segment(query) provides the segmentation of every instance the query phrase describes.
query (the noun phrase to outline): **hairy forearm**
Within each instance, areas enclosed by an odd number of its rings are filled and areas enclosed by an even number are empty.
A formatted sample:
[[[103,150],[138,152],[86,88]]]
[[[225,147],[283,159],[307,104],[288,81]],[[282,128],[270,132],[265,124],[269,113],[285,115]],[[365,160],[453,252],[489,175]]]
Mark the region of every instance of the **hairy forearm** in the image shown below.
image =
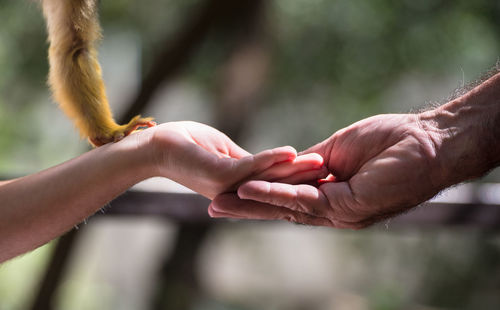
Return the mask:
[[[447,186],[479,177],[483,175],[500,164],[500,74],[497,74],[464,95],[434,110],[422,113],[419,116],[423,125],[428,132],[436,147],[436,154],[440,169],[439,174],[441,185]]]
[[[153,170],[149,165],[147,148],[138,148],[135,137],[130,137],[120,142],[100,147],[62,164],[35,174],[6,182],[0,183],[0,262],[35,248],[51,240],[67,231],[87,217],[91,215],[108,202],[132,185],[152,175]]]

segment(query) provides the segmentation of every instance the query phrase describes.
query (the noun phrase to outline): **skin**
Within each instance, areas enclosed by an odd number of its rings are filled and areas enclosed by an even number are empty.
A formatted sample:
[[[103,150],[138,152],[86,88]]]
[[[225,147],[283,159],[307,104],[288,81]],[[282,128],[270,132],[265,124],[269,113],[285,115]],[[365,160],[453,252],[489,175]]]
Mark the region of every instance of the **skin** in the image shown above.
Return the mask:
[[[303,184],[290,185],[280,182],[250,181],[241,185],[236,194],[223,194],[215,198],[209,208],[209,214],[213,217],[225,217],[247,219],[283,220],[313,225],[357,229],[366,227],[376,222],[402,213],[434,196],[440,191],[454,184],[480,177],[498,165],[500,160],[500,74],[497,74],[463,96],[433,110],[417,114],[407,114],[379,115],[365,119],[337,132],[322,142],[306,150],[303,154],[315,152],[324,157],[327,169],[335,178],[318,186]]]
[[[51,240],[67,231],[98,210],[104,205],[131,186],[149,177],[158,176],[167,177],[192,189],[211,199],[218,194],[236,189],[239,183],[245,180],[254,179],[300,181],[324,176],[326,172],[322,167],[323,159],[317,154],[298,156],[292,147],[282,147],[268,150],[252,155],[238,146],[222,133],[208,126],[193,122],[174,122],[159,125],[131,135],[118,142],[104,145],[67,162],[35,174],[12,180],[0,182],[0,262],[31,250]],[[302,176],[289,178],[290,174]]]

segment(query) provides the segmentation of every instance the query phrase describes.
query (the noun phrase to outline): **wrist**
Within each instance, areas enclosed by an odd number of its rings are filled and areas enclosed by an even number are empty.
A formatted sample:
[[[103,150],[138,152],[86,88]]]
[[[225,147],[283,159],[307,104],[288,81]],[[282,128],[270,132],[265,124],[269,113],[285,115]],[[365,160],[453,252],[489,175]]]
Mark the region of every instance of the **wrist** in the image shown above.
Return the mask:
[[[139,139],[139,149],[147,150],[147,154],[143,156],[147,159],[148,170],[154,175],[152,176],[165,177],[173,180],[179,172],[179,160],[185,157],[180,146],[185,138],[180,137],[179,129],[175,127],[175,122],[167,122],[147,129],[141,132],[142,135]]]
[[[496,75],[463,96],[449,102],[433,110],[424,112],[418,115],[419,121],[433,142],[436,149],[436,158],[439,163],[438,177],[441,184],[445,187],[482,176],[500,163],[500,75]]]
[[[152,142],[151,133],[147,130],[143,130],[128,136],[119,142],[114,144],[114,152],[118,152],[114,157],[120,160],[119,166],[128,174],[128,178],[136,183],[148,178],[153,177],[158,175],[156,161],[156,149]]]

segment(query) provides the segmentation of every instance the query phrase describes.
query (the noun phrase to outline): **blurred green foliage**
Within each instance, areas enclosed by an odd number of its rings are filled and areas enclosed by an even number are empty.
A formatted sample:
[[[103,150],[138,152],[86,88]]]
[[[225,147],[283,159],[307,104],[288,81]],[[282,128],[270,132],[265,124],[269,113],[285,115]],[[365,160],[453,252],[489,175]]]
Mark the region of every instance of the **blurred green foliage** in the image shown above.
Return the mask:
[[[382,112],[401,112],[426,101],[443,99],[430,97],[425,93],[408,103],[401,97],[401,108],[394,109],[395,102],[387,102],[387,93],[400,87],[399,83],[412,74],[420,76],[416,83],[443,81],[442,97],[453,90],[449,87],[450,80],[454,81],[454,87],[476,78],[483,72],[493,66],[498,57],[500,26],[499,2],[486,0],[466,1],[427,0],[423,1],[363,0],[347,1],[305,0],[277,0],[268,3],[267,21],[271,38],[271,74],[266,84],[263,105],[277,110],[292,109],[289,124],[274,138],[285,140],[274,142],[293,144],[300,148],[305,147],[330,133],[363,117]],[[0,170],[8,174],[10,166],[16,173],[23,173],[53,164],[85,150],[85,142],[74,143],[76,135],[62,135],[60,143],[51,143],[46,130],[52,118],[66,120],[59,112],[53,112],[45,82],[47,72],[45,27],[37,2],[0,0],[0,105]],[[102,1],[100,13],[105,36],[119,31],[136,33],[141,39],[142,74],[147,71],[164,40],[174,35],[194,10],[199,8],[203,2],[199,0],[180,1],[140,0]],[[213,32],[194,56],[190,65],[181,77],[209,93],[215,91],[214,76],[227,55],[227,46]],[[316,124],[297,124],[293,116],[301,118],[305,111],[311,119],[320,118]],[[22,155],[29,150],[40,150],[33,154],[38,160],[29,159]],[[62,142],[72,145],[66,153],[57,148]],[[12,157],[24,157],[24,164],[12,162]],[[186,119],[195,119],[196,115],[186,115]],[[48,156],[40,152],[53,149]],[[206,98],[208,106],[212,98]],[[278,130],[271,126],[268,130]]]
[[[53,245],[52,243],[41,247],[26,255],[19,257],[0,265],[0,309],[5,310],[14,310],[25,309],[29,306],[31,301],[35,296],[39,283],[39,278],[43,275],[43,271],[47,263]]]

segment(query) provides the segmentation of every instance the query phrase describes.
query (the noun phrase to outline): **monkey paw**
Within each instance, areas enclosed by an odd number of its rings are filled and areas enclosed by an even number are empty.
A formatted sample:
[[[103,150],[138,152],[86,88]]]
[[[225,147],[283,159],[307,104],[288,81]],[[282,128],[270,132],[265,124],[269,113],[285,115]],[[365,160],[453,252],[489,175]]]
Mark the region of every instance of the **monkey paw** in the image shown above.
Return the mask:
[[[141,118],[139,114],[133,118],[128,124],[119,126],[109,134],[100,135],[96,137],[89,137],[89,141],[92,145],[97,147],[112,142],[117,142],[124,138],[124,137],[129,135],[133,132],[139,129],[143,128],[147,128],[155,126],[156,124],[151,117],[145,118]]]
[[[116,131],[114,136],[115,142],[120,140],[124,137],[139,129],[152,127],[156,125],[156,122],[154,122],[152,117],[142,118],[138,115],[137,115],[126,125],[122,126],[124,127]]]

